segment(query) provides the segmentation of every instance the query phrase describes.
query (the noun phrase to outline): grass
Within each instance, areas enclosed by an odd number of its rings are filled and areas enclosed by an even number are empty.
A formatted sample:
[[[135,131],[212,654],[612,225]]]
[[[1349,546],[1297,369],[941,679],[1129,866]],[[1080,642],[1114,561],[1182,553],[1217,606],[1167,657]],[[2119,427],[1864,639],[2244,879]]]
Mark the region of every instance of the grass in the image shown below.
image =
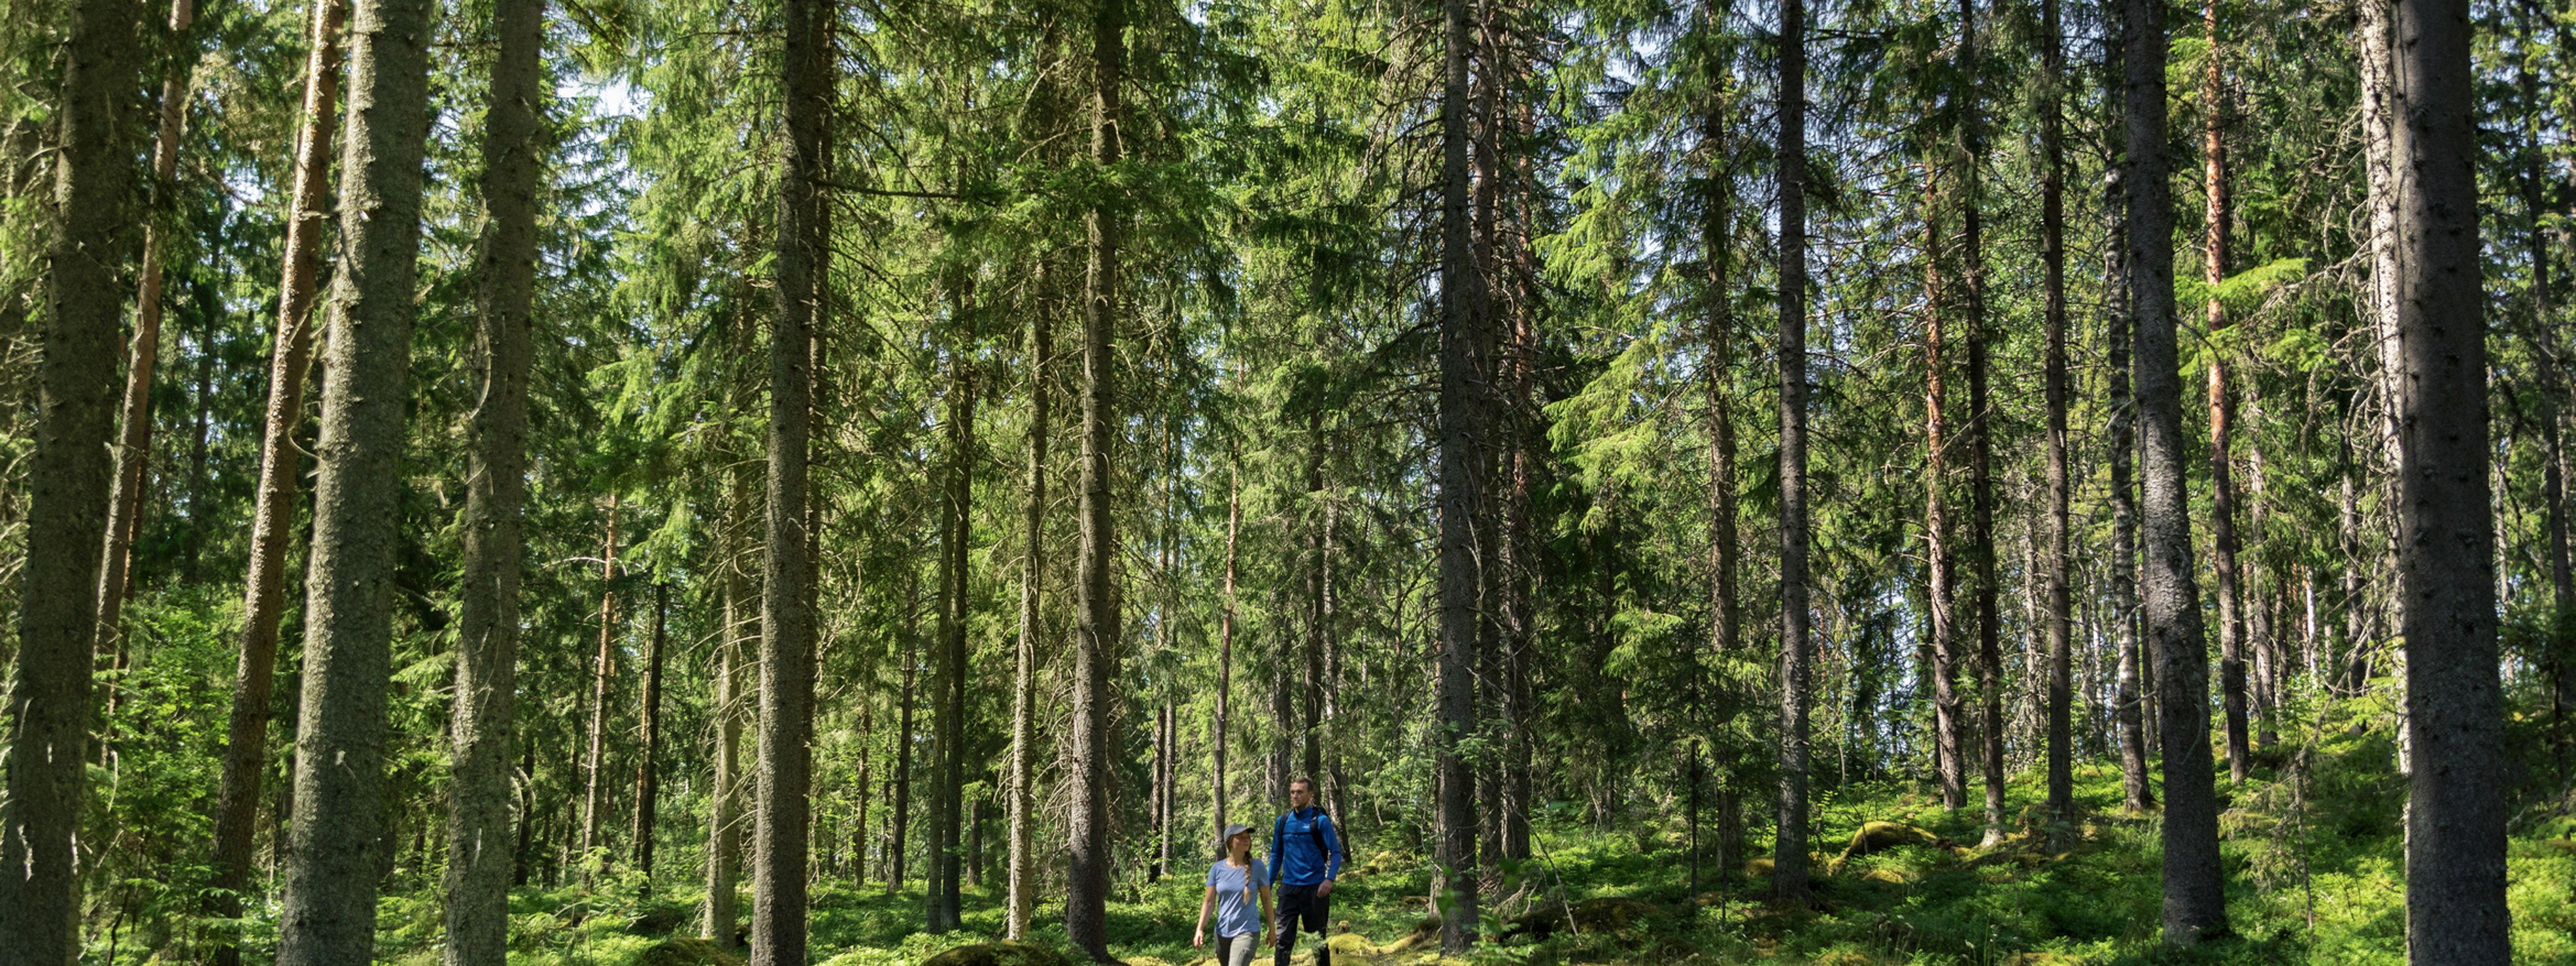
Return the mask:
[[[1798,909],[1762,901],[1769,882],[1760,868],[1712,879],[1690,897],[1679,816],[1612,833],[1542,816],[1536,840],[1545,857],[1521,867],[1487,922],[1532,915],[1554,924],[1570,900],[1587,929],[1487,942],[1462,961],[1417,945],[1390,952],[1425,919],[1431,869],[1418,855],[1371,849],[1365,840],[1334,896],[1338,966],[1381,964],[1601,964],[1795,962],[1830,964],[2206,964],[2403,962],[2402,844],[2397,829],[2404,788],[2391,777],[2392,747],[2384,730],[2331,733],[2312,754],[2303,780],[2282,780],[2283,763],[2270,762],[2242,787],[2222,787],[2222,833],[2232,935],[2187,951],[2159,944],[2160,832],[2156,815],[2119,815],[2120,775],[2112,765],[2078,769],[2078,800],[2087,813],[2069,849],[2052,852],[2032,829],[1991,850],[1894,847],[1827,869],[1853,831],[1867,821],[1903,822],[1970,845],[1982,832],[1978,808],[1949,813],[1916,787],[1894,784],[1847,785],[1820,797],[1815,903]],[[695,894],[637,899],[636,882],[621,882],[598,891],[523,889],[513,897],[513,964],[679,966],[727,961],[703,943],[673,938],[695,931]],[[988,941],[1003,929],[999,888],[966,889],[963,932],[936,938],[920,931],[922,895],[825,883],[813,893],[812,961],[830,966],[911,966],[949,947]],[[2517,963],[2576,963],[2576,820],[2537,812],[2518,821],[2508,855]],[[1108,910],[1112,952],[1134,966],[1212,962],[1187,944],[1201,894],[1195,869],[1155,884],[1127,879]],[[438,915],[433,897],[391,897],[383,904],[384,954],[398,962],[434,962]],[[1060,905],[1044,904],[1032,942],[1067,950]],[[2007,798],[2018,809],[2042,797],[2035,775],[2013,785]]]

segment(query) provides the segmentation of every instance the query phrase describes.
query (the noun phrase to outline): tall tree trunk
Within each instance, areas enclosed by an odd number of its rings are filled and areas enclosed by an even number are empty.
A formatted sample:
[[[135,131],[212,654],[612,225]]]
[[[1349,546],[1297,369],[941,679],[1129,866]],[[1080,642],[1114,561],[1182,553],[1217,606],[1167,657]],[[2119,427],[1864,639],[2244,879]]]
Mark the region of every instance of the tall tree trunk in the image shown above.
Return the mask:
[[[740,750],[744,670],[740,629],[745,620],[742,610],[746,594],[739,559],[745,548],[728,536],[728,552],[718,579],[723,596],[722,619],[714,659],[716,703],[705,899],[702,934],[724,949],[736,948],[738,919],[736,890],[740,869],[742,809]],[[729,508],[728,534],[741,526],[750,509],[747,480],[735,472]]]
[[[1934,709],[1934,751],[1942,807],[1953,812],[1965,805],[1965,783],[1963,698],[1958,691],[1959,636],[1957,630],[1955,558],[1948,512],[1947,370],[1943,279],[1940,271],[1943,236],[1934,167],[1927,160],[1925,174],[1926,264],[1925,359],[1925,438],[1926,548]]]
[[[1779,533],[1781,558],[1780,781],[1773,884],[1778,898],[1803,903],[1808,897],[1807,823],[1808,819],[1810,616],[1808,606],[1808,516],[1806,502],[1806,246],[1805,151],[1806,97],[1805,0],[1781,0],[1779,83],[1779,318],[1780,424],[1779,464],[1780,494]]]
[[[807,960],[807,871],[809,846],[816,581],[808,500],[816,339],[827,305],[830,245],[829,152],[834,70],[832,6],[817,0],[787,0],[783,16],[782,100],[785,141],[779,174],[779,228],[774,267],[776,313],[771,333],[766,532],[763,566],[761,665],[751,966],[804,966]]]
[[[2360,497],[2362,466],[2348,436],[2342,442],[2340,455],[2342,464],[2338,505],[2338,549],[2343,561],[2342,595],[2344,651],[2334,675],[2344,695],[2359,696],[2369,681],[2370,634],[2368,616],[2371,610],[2365,599],[2366,575],[2370,569],[2362,536]]]
[[[151,196],[142,246],[134,329],[130,337],[118,439],[98,593],[98,647],[116,655],[114,666],[121,670],[126,666],[126,644],[121,633],[122,607],[132,594],[131,551],[139,530],[146,470],[150,461],[151,399],[164,313],[164,273],[158,249],[166,242],[157,224],[175,210],[177,150],[184,123],[189,81],[194,62],[186,37],[194,17],[194,0],[172,0],[167,26],[175,43],[167,55],[152,164]],[[109,705],[115,707],[114,687],[111,683]]]
[[[2126,78],[2129,298],[2136,325],[2136,378],[2143,435],[2144,489],[2145,622],[2159,662],[2165,813],[2162,829],[2164,885],[2163,924],[2165,943],[2184,947],[2228,932],[2217,838],[2214,766],[2208,753],[2207,658],[2193,562],[2181,423],[2181,396],[2170,239],[2172,217],[2166,135],[2166,8],[2153,0],[2126,0],[2123,56]]]
[[[2576,758],[2576,579],[2571,579],[2570,506],[2567,481],[2568,448],[2565,441],[2564,414],[2553,412],[2546,423],[2546,460],[2543,495],[2547,508],[2550,565],[2553,595],[2552,672],[2554,687],[2554,726],[2558,732],[2556,747],[2562,788],[2571,782],[2571,758]]]
[[[281,277],[277,327],[273,336],[260,465],[251,530],[240,653],[234,681],[215,825],[209,912],[218,919],[239,919],[248,887],[273,707],[276,648],[283,609],[287,547],[292,543],[300,460],[294,438],[304,414],[304,386],[312,354],[311,314],[326,214],[341,51],[339,44],[348,9],[340,0],[314,0],[310,15],[310,42],[302,114],[293,159],[294,171]],[[228,934],[209,952],[217,966],[239,966],[239,950]],[[469,616],[459,633],[473,626]]]
[[[57,224],[49,251],[34,450],[27,476],[29,499],[16,668],[7,695],[5,789],[0,795],[0,903],[0,965],[57,966],[72,961],[80,947],[76,838],[82,812],[94,691],[91,662],[97,629],[99,562],[107,521],[99,495],[110,488],[116,349],[123,297],[118,278],[123,253],[129,252],[144,172],[131,163],[142,147],[131,133],[132,92],[141,86],[148,39],[137,35],[143,8],[131,0],[70,0],[67,11],[53,209]]]
[[[1733,418],[1732,370],[1736,363],[1732,295],[1734,193],[1732,140],[1726,128],[1728,103],[1715,96],[1702,110],[1702,149],[1711,168],[1701,241],[1707,269],[1704,337],[1708,348],[1702,375],[1707,380],[1710,492],[1710,646],[1721,667],[1732,667],[1741,645],[1743,618],[1739,577],[1743,553],[1738,526],[1737,449]],[[1730,672],[1715,681],[1710,729],[1719,736],[1732,735],[1734,718],[1742,713],[1743,688]],[[1736,788],[1742,751],[1723,736],[1715,741],[1721,789]],[[1721,826],[1719,868],[1738,869],[1742,859]],[[1723,8],[1711,2],[1701,9],[1703,29],[1714,33],[1722,28]],[[1694,752],[1692,768],[1699,768],[1699,756]]]
[[[1047,490],[1046,470],[1052,394],[1050,378],[1052,301],[1047,298],[1047,260],[1041,256],[1037,264],[1039,300],[1030,320],[1028,357],[1030,415],[1027,440],[1026,496],[1022,512],[1027,542],[1020,575],[1018,635],[1015,652],[1011,758],[1009,764],[1009,866],[1007,878],[1006,938],[1023,939],[1033,920],[1037,882],[1033,779],[1035,769],[1038,642],[1043,620],[1040,582],[1044,573]],[[1219,717],[1223,715],[1221,687]]]
[[[2048,663],[2047,722],[2047,809],[2056,839],[2074,818],[2072,781],[2071,548],[2066,299],[2064,278],[2062,86],[2063,57],[2058,0],[2043,0],[2042,11],[2043,73],[2041,97],[2043,311],[2046,339],[2048,549],[2045,633]]]
[[[1971,449],[1972,531],[1969,556],[1976,573],[1975,607],[1981,720],[1980,724],[1987,844],[2001,840],[2005,824],[2006,763],[2004,757],[1999,611],[1993,534],[1995,509],[1992,464],[1992,403],[1988,376],[1990,349],[1985,318],[1980,167],[1983,151],[1974,78],[1977,68],[1975,7],[1972,0],[1960,0],[1961,33],[1958,107],[1960,111],[1959,156],[1962,219],[1961,250],[1963,315],[1967,329],[1970,412],[1966,429]]]
[[[294,779],[296,786],[280,932],[279,966],[367,962],[374,946],[375,886],[382,875],[383,760],[391,654],[391,583],[394,577],[411,332],[414,321],[424,152],[428,123],[426,72],[433,6],[426,0],[360,0],[351,32],[349,127],[341,169],[341,265],[335,275],[323,364],[331,375],[325,387],[305,619],[306,636]]]
[[[2576,636],[2576,580],[2571,580],[2563,422],[2569,386],[2562,367],[2549,367],[2541,379],[2543,456],[2542,510],[2546,523],[2553,608],[2544,666],[2552,682],[2554,746],[2562,789],[2570,784],[2571,758],[2576,758],[2576,730],[2570,727],[2576,713]],[[2528,55],[2518,59],[2517,84],[2524,112],[2522,189],[2526,218],[2526,256],[2531,263],[2530,336],[2543,358],[2564,359],[2560,332],[2551,326],[2550,316],[2557,300],[2552,282],[2542,186],[2547,161],[2544,145],[2544,102]],[[2533,0],[2524,0],[2516,6],[2519,43],[2527,51],[2535,48],[2531,23],[2542,15]],[[2562,44],[2572,31],[2560,26]]]
[[[975,387],[969,362],[961,351],[952,355],[952,389],[947,430],[950,453],[945,480],[942,607],[938,698],[932,843],[933,857],[928,926],[937,934],[960,926],[960,839],[963,798],[968,601],[971,455],[974,447]]]
[[[1212,834],[1219,832],[1228,824],[1229,787],[1227,762],[1233,676],[1238,541],[1241,518],[1240,488],[1237,443],[1231,436],[1227,442],[1227,469],[1228,473],[1226,546],[1223,567],[1219,622],[1219,649],[1214,714],[1211,721]]]
[[[908,568],[904,625],[901,630],[903,645],[903,678],[899,694],[899,713],[898,730],[895,736],[896,768],[893,792],[890,847],[891,873],[887,881],[887,893],[894,894],[906,880],[910,822],[918,656],[918,571]]]
[[[1469,0],[1444,0],[1444,78],[1440,112],[1442,163],[1441,230],[1439,445],[1437,706],[1442,729],[1437,740],[1437,860],[1446,871],[1435,885],[1442,895],[1442,951],[1461,953],[1477,939],[1479,914],[1476,840],[1479,831],[1474,770],[1457,743],[1478,732],[1477,681],[1482,578],[1477,539],[1486,469],[1484,412],[1478,404],[1489,366],[1483,330],[1485,298],[1472,240],[1469,113],[1471,44]]]
[[[483,196],[486,212],[479,255],[474,356],[478,388],[467,483],[454,713],[451,726],[451,807],[448,836],[445,966],[500,966],[508,939],[508,877],[514,857],[503,842],[510,830],[511,765],[516,725],[516,661],[520,617],[517,597],[523,550],[521,511],[525,494],[528,383],[532,362],[532,305],[536,258],[536,187],[542,169],[539,112],[547,92],[543,85],[544,0],[504,0],[495,4],[493,29],[499,40],[485,116]]]
[[[1309,416],[1306,441],[1308,446],[1302,529],[1304,548],[1300,562],[1305,585],[1301,670],[1299,718],[1302,724],[1298,744],[1303,756],[1299,774],[1312,780],[1321,770],[1321,717],[1325,606],[1325,545],[1323,537],[1323,515],[1317,505],[1322,500],[1324,447],[1320,408]]]
[[[1109,711],[1117,698],[1113,687],[1121,622],[1113,570],[1117,546],[1112,517],[1111,448],[1118,423],[1114,349],[1120,291],[1119,258],[1125,206],[1107,199],[1095,201],[1086,215],[1087,254],[1083,335],[1075,661],[1065,780],[1071,786],[1066,923],[1070,944],[1096,961],[1108,961],[1105,906],[1110,886]],[[1091,27],[1092,104],[1090,161],[1101,169],[1116,167],[1123,155],[1126,0],[1097,0]]]
[[[614,587],[617,576],[619,497],[611,492],[602,562],[602,582],[598,643],[593,666],[593,684],[584,768],[585,788],[583,816],[579,846],[586,878],[606,869],[605,844],[600,832],[606,803],[604,783],[608,704],[614,681],[616,612]]]
[[[2106,376],[2109,382],[2110,411],[2107,450],[2112,520],[2111,604],[2117,650],[2116,691],[2124,805],[2130,813],[2143,813],[2156,805],[2149,772],[2154,745],[2146,675],[2152,665],[2141,652],[2137,584],[2138,549],[2138,490],[2135,478],[2137,400],[2131,390],[2134,315],[2129,298],[2127,251],[2127,161],[2124,155],[2113,171],[2110,204],[2115,209],[2106,259]]]
[[[518,811],[517,832],[509,885],[515,887],[529,885],[534,860],[532,841],[539,817],[535,807],[535,743],[531,741],[518,742],[522,752],[515,792]]]
[[[668,583],[657,580],[654,586],[654,611],[642,698],[641,755],[637,770],[635,811],[630,835],[636,867],[645,878],[644,889],[651,890],[658,786],[658,758],[660,739],[660,705],[666,638]]]
[[[2507,806],[2495,596],[2485,337],[2481,280],[2470,10],[2465,0],[2396,0],[2392,65],[2403,116],[2393,128],[2399,267],[2396,286],[2400,347],[2399,575],[2407,656],[2406,727],[2416,766],[2410,775],[2406,846],[2408,954],[2411,963],[2502,964],[2511,959],[2506,903],[2505,833]]]
[[[869,867],[870,824],[869,811],[872,797],[873,757],[862,751],[856,764],[857,775],[852,795],[853,815],[848,836],[852,854],[849,877],[853,885],[863,886],[867,879]],[[874,738],[874,701],[862,699],[859,704],[858,744],[861,749],[869,748]]]
[[[2212,524],[2221,660],[2221,683],[2231,781],[2244,782],[2251,756],[2248,729],[2245,599],[2234,518],[2235,495],[2229,439],[2234,406],[2227,379],[2227,355],[2222,341],[2228,320],[2217,290],[2225,278],[2228,260],[2230,204],[2227,191],[2223,131],[2225,92],[2216,0],[2203,0],[2203,23],[2209,45],[2202,80],[2203,146],[2206,207],[2204,275],[2210,290],[2206,311],[2212,348],[2208,373],[2208,411],[2211,436]]]

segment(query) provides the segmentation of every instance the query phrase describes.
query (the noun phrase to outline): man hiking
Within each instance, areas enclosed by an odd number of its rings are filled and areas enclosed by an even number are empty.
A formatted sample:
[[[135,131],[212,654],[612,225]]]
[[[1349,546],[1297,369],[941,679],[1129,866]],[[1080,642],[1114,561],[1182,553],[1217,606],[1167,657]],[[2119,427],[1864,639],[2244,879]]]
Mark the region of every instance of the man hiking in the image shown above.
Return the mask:
[[[1274,858],[1273,877],[1280,882],[1276,949],[1273,966],[1288,966],[1301,924],[1316,935],[1319,945],[1314,966],[1330,966],[1330,948],[1327,939],[1329,900],[1344,855],[1337,829],[1323,810],[1313,805],[1313,781],[1300,776],[1289,783],[1291,810],[1277,820],[1269,854]]]

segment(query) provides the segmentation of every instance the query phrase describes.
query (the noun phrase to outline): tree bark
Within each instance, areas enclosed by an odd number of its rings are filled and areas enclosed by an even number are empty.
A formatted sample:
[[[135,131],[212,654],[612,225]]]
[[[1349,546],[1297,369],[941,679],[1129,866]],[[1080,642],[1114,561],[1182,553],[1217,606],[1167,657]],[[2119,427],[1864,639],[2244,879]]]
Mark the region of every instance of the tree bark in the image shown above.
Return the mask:
[[[2397,174],[2397,328],[2400,340],[2399,576],[2407,657],[2406,727],[2413,759],[2407,815],[2407,938],[2410,963],[2503,964],[2512,959],[2505,894],[2506,789],[2489,468],[2486,350],[2481,280],[2470,5],[2460,0],[2396,0],[2392,70],[2403,115],[2392,131]]]
[[[1710,491],[1710,645],[1722,668],[1731,665],[1741,646],[1743,620],[1740,579],[1743,550],[1738,522],[1737,443],[1733,423],[1732,369],[1737,362],[1734,341],[1736,323],[1732,313],[1734,186],[1725,102],[1715,97],[1702,108],[1702,146],[1710,165],[1702,242],[1707,274],[1704,336],[1708,349],[1702,375],[1707,384]],[[1711,731],[1720,736],[1715,742],[1721,787],[1732,789],[1736,784],[1741,753],[1726,736],[1734,734],[1733,721],[1743,710],[1740,700],[1744,691],[1730,673],[1715,682]],[[1703,28],[1714,33],[1722,28],[1722,8],[1713,3],[1702,6]],[[1720,869],[1737,869],[1742,858],[1724,847],[1729,841],[1721,835]],[[1691,761],[1695,774],[1701,763],[1695,750]],[[1700,783],[1694,779],[1691,789],[1696,796]]]
[[[2046,330],[2045,387],[2047,406],[2048,557],[2046,583],[2047,712],[2047,812],[2054,827],[2052,839],[2063,839],[2063,830],[2074,818],[2072,779],[2071,546],[2066,299],[2064,271],[2062,88],[2063,57],[2058,0],[2043,0],[2041,34],[2043,69],[2041,97],[2043,316]]]
[[[2208,410],[2211,436],[2212,524],[2221,660],[2221,683],[2231,781],[2241,783],[2246,779],[2251,750],[2248,735],[2245,598],[2234,518],[2235,493],[2228,433],[2235,410],[2227,379],[2227,355],[2221,341],[2229,320],[2217,292],[2226,275],[2229,252],[2229,202],[2226,179],[2223,128],[2225,97],[2216,0],[2204,0],[2203,21],[2209,46],[2202,84],[2204,180],[2206,203],[2204,276],[2211,293],[2205,305],[2212,349],[2208,374]]]
[[[1927,590],[1931,630],[1935,762],[1942,806],[1952,812],[1965,805],[1965,784],[1963,699],[1958,690],[1959,645],[1956,624],[1956,575],[1948,508],[1947,370],[1943,280],[1940,270],[1943,235],[1937,197],[1937,176],[1927,160],[1925,174],[1925,258],[1926,272],[1925,323],[1925,462]]]
[[[349,124],[341,168],[341,264],[335,275],[323,364],[327,368],[305,618],[307,631],[295,761],[295,803],[279,928],[279,966],[368,962],[374,946],[376,884],[382,875],[383,760],[391,654],[391,612],[406,415],[428,113],[426,75],[433,5],[425,0],[360,0],[351,32]]]
[[[1006,939],[1022,939],[1033,922],[1037,873],[1034,835],[1036,734],[1038,638],[1044,629],[1040,580],[1044,572],[1047,491],[1046,468],[1050,430],[1051,301],[1047,299],[1046,262],[1042,257],[1037,265],[1039,301],[1031,316],[1028,339],[1030,419],[1027,438],[1026,496],[1022,512],[1027,543],[1020,576],[1018,634],[1015,655],[1011,758],[1009,764],[1009,867],[1007,877]],[[1221,684],[1219,719],[1224,715]]]
[[[2006,824],[2005,803],[2006,763],[2004,757],[1999,613],[1993,530],[1995,510],[1992,464],[1992,404],[1989,381],[1989,351],[1983,286],[1981,165],[1983,152],[1976,90],[1976,24],[1973,0],[1960,0],[1961,33],[1958,107],[1961,115],[1959,165],[1962,220],[1961,247],[1963,316],[1967,329],[1970,412],[1966,428],[1971,451],[1972,531],[1968,556],[1975,571],[1975,606],[1985,809],[1986,843],[2000,841]]]
[[[1125,205],[1106,198],[1093,203],[1086,215],[1087,247],[1082,363],[1083,368],[1076,579],[1076,629],[1073,693],[1064,778],[1072,789],[1068,822],[1068,879],[1065,908],[1068,939],[1076,949],[1098,961],[1108,962],[1106,906],[1110,883],[1111,822],[1108,780],[1110,705],[1117,700],[1114,685],[1120,622],[1114,573],[1116,538],[1113,528],[1111,450],[1118,423],[1114,349],[1120,293],[1119,257]],[[1118,165],[1123,155],[1126,0],[1097,0],[1091,27],[1092,104],[1090,162],[1104,171]]]
[[[2112,171],[2109,204],[2115,210],[2106,261],[2106,373],[2110,403],[2107,452],[2112,520],[2111,604],[2117,650],[2115,696],[2119,724],[2124,806],[2129,812],[2142,814],[2156,805],[2148,769],[2156,745],[2150,734],[2149,691],[2145,677],[2150,665],[2141,651],[2137,590],[2138,540],[2138,491],[2135,479],[2137,401],[2131,389],[2133,337],[2127,273],[2127,159],[2123,156]]]
[[[830,242],[829,153],[834,71],[832,6],[815,0],[787,0],[783,16],[782,101],[785,141],[779,174],[778,246],[773,265],[776,305],[769,350],[770,390],[757,785],[751,966],[803,966],[807,961],[807,873],[810,825],[811,751],[815,645],[815,567],[812,559],[808,491],[814,382],[814,339],[823,319],[828,291]]]
[[[1212,823],[1211,834],[1221,831],[1228,823],[1229,788],[1227,763],[1234,657],[1234,637],[1236,613],[1238,540],[1241,520],[1239,465],[1236,439],[1227,438],[1227,469],[1228,473],[1226,545],[1222,579],[1219,624],[1218,680],[1211,724]]]
[[[637,770],[635,811],[630,836],[636,867],[644,875],[646,892],[651,890],[658,786],[658,757],[660,742],[660,704],[666,640],[668,583],[657,580],[654,586],[654,611],[642,698],[641,755]]]
[[[2213,762],[2208,754],[2207,663],[2190,534],[2172,270],[2170,173],[2167,145],[2165,6],[2153,0],[2126,0],[2123,55],[2126,79],[2129,298],[2136,325],[2136,377],[2143,434],[2144,490],[2145,621],[2159,664],[2165,800],[2163,932],[2167,945],[2188,946],[2228,932],[2218,846]]]
[[[1810,615],[1808,609],[1808,509],[1806,505],[1806,212],[1805,183],[1806,65],[1804,0],[1782,0],[1780,8],[1779,117],[1779,266],[1780,474],[1781,632],[1780,696],[1782,712],[1779,758],[1780,778],[1773,884],[1777,897],[1786,902],[1805,902],[1809,895],[1806,823],[1808,819]]]
[[[974,448],[975,389],[972,372],[961,348],[951,353],[952,389],[946,429],[949,451],[943,504],[944,528],[938,684],[934,766],[936,770],[931,839],[933,858],[927,917],[930,931],[938,935],[960,926],[960,837],[963,808],[965,681],[967,671],[968,567],[970,528],[970,455]]]
[[[111,487],[115,357],[123,296],[118,277],[121,260],[133,245],[137,194],[146,174],[132,161],[142,147],[129,128],[149,43],[138,34],[143,8],[131,0],[71,0],[68,6],[53,208],[57,221],[46,269],[48,310],[42,323],[34,449],[27,477],[29,498],[16,668],[7,696],[6,786],[0,800],[0,902],[0,965],[57,966],[72,961],[80,947],[76,843],[83,803],[94,692],[91,663],[97,628],[99,560],[107,523],[100,495]]]
[[[330,157],[341,63],[340,35],[348,13],[342,0],[315,0],[310,15],[310,47],[285,238],[277,327],[273,337],[260,464],[251,529],[240,655],[233,687],[215,828],[209,911],[215,918],[238,920],[249,884],[258,810],[267,762],[268,729],[274,712],[275,658],[283,609],[287,550],[292,542],[300,459],[294,439],[304,413],[304,386],[313,354],[311,316],[328,203]],[[241,954],[228,935],[208,952],[218,966],[238,966]]]
[[[614,587],[617,576],[618,525],[619,505],[617,493],[611,492],[603,554],[599,638],[593,668],[593,684],[584,769],[585,791],[579,850],[586,880],[606,867],[605,844],[600,833],[603,812],[606,807],[604,778],[608,707],[614,677],[616,616]]]
[[[723,624],[716,641],[715,668],[716,715],[704,913],[701,933],[724,949],[736,948],[738,919],[736,887],[739,877],[742,811],[740,748],[743,659],[739,629],[744,621],[741,611],[746,592],[738,560],[743,550],[728,537],[729,551],[720,576]],[[729,509],[732,527],[739,527],[750,510],[747,482],[738,472],[734,477]]]
[[[887,881],[888,894],[898,891],[907,877],[908,839],[910,823],[918,657],[918,574],[908,571],[904,623],[901,631],[903,643],[903,677],[899,695],[899,721],[896,737],[896,773],[893,793],[890,848],[892,872]]]
[[[2576,764],[2576,729],[2571,729],[2570,717],[2576,717],[2576,650],[2576,580],[2571,580],[2563,421],[2570,387],[2561,367],[2548,367],[2541,379],[2543,404],[2539,418],[2543,445],[2542,496],[2552,594],[2552,617],[2544,664],[2552,685],[2554,752],[2562,789],[2569,787],[2571,766]],[[2518,59],[2517,86],[2523,109],[2523,154],[2522,190],[2526,217],[2526,257],[2531,265],[2530,336],[2543,359],[2565,359],[2561,333],[2551,325],[2550,316],[2557,302],[2552,280],[2542,184],[2546,168],[2544,102],[2529,55]],[[2532,0],[2517,4],[2517,34],[2524,49],[2534,49],[2532,21],[2544,16]],[[2559,26],[2562,45],[2570,30]]]
[[[98,649],[115,654],[114,667],[126,667],[126,645],[121,632],[122,607],[132,595],[131,551],[139,530],[146,470],[150,461],[151,393],[159,353],[160,331],[164,315],[164,273],[158,250],[165,242],[158,224],[175,210],[177,150],[184,123],[190,74],[195,60],[186,37],[194,17],[194,0],[172,0],[167,26],[175,48],[169,52],[159,103],[159,115],[153,153],[151,191],[142,243],[134,329],[128,341],[128,358],[98,594]],[[108,704],[115,706],[113,684]]]
[[[515,852],[508,844],[520,621],[518,592],[523,550],[522,522],[528,442],[527,409],[533,335],[532,299],[537,255],[537,186],[542,167],[544,0],[503,0],[494,6],[493,29],[499,40],[485,116],[483,191],[485,218],[479,255],[474,353],[478,389],[467,478],[454,713],[451,725],[451,808],[448,835],[445,966],[499,966],[507,955],[508,883]]]
[[[1486,472],[1484,413],[1479,392],[1490,380],[1483,319],[1486,301],[1472,240],[1469,113],[1471,38],[1469,0],[1443,0],[1444,78],[1440,109],[1442,163],[1441,232],[1439,442],[1437,709],[1442,730],[1436,738],[1438,839],[1435,859],[1444,869],[1435,884],[1440,903],[1442,950],[1455,955],[1477,940],[1479,912],[1475,773],[1458,744],[1479,732],[1476,671],[1479,666],[1482,576],[1477,533],[1484,510],[1481,499]]]

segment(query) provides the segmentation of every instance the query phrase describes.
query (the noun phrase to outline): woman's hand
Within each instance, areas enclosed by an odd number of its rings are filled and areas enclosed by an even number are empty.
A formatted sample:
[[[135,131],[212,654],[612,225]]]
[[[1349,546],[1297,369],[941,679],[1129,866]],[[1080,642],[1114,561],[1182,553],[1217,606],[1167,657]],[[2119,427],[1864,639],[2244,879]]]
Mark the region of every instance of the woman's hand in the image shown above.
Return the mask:
[[[1192,948],[1205,948],[1205,934],[1203,926],[1194,932],[1192,944]]]

